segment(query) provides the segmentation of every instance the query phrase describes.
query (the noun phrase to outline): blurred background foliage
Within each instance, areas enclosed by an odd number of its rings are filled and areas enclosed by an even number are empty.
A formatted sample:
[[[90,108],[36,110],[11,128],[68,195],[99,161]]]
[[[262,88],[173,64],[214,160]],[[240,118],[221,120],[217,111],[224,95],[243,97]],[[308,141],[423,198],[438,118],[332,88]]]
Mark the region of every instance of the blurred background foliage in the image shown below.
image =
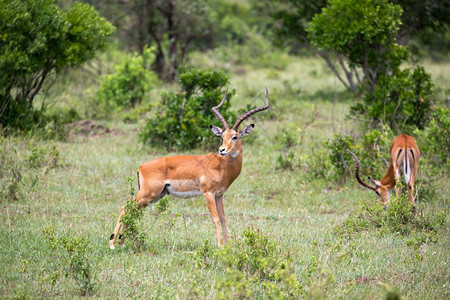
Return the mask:
[[[292,56],[318,56],[350,94],[353,102],[348,116],[358,124],[361,136],[372,130],[391,130],[393,135],[423,130],[429,133],[428,125],[447,124],[444,116],[449,114],[446,92],[437,91],[429,73],[416,63],[422,58],[446,61],[449,47],[448,6],[439,1],[337,0],[326,1],[260,0],[237,1],[225,0],[89,0],[78,2],[71,0],[38,0],[12,1],[0,0],[0,101],[1,130],[3,134],[40,134],[46,138],[63,138],[67,136],[68,125],[83,119],[121,120],[141,124],[140,136],[143,142],[164,145],[168,149],[181,149],[196,146],[207,147],[213,144],[206,124],[214,121],[209,107],[220,101],[231,70],[238,73],[240,65],[271,69],[269,77],[278,78],[278,71],[286,70]],[[73,83],[79,99],[64,100],[64,91]],[[287,157],[294,161],[292,145],[288,145],[284,157],[280,155],[280,165],[285,164]],[[302,92],[293,90],[288,81],[284,81],[285,87],[294,98]],[[228,101],[222,112],[229,118],[236,117],[236,112],[228,112]],[[53,93],[58,100],[48,103],[48,93]],[[160,86],[165,91],[157,95],[151,91]],[[436,113],[436,104],[445,113]]]

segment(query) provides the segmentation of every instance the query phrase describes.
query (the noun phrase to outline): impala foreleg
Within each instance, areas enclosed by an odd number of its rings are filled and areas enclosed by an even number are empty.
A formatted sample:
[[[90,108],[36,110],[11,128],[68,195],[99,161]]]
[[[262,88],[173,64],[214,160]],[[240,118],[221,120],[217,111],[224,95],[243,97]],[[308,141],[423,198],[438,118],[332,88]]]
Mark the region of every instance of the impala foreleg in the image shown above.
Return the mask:
[[[206,202],[215,226],[215,230],[217,238],[218,243],[218,247],[220,247],[223,245],[221,236],[220,231],[220,219],[217,210],[215,198],[215,194],[213,193],[205,193]]]
[[[226,224],[225,220],[225,216],[223,202],[223,194],[219,195],[216,195],[215,198],[216,206],[218,214],[222,228],[223,235],[224,239],[224,243],[227,244],[228,242],[228,237]]]

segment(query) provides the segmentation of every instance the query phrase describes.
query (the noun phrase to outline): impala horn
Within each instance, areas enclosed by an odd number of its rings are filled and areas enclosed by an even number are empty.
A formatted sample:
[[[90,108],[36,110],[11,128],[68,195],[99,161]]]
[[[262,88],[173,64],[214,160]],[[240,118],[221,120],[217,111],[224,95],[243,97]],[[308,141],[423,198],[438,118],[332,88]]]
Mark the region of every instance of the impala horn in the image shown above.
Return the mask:
[[[227,96],[228,88],[227,88],[224,96],[220,104],[214,107],[212,107],[212,110],[213,112],[222,123],[224,127],[226,130],[229,129],[228,125],[226,121],[222,115],[216,110],[221,107],[225,101]]]
[[[381,159],[385,162],[387,167],[389,168],[389,164],[387,160],[385,158],[381,157]]]
[[[258,112],[265,110],[269,108],[269,95],[267,87],[265,87],[266,91],[266,104],[265,106],[256,108],[251,110],[243,115],[237,120],[232,129],[237,131],[238,128],[241,123],[246,119],[252,115]]]
[[[355,161],[355,176],[357,180],[361,185],[374,191],[376,191],[376,187],[371,186],[367,184],[360,178],[359,174],[359,170],[360,164],[359,160],[356,155],[352,152],[348,150],[346,151],[348,152],[354,157]]]

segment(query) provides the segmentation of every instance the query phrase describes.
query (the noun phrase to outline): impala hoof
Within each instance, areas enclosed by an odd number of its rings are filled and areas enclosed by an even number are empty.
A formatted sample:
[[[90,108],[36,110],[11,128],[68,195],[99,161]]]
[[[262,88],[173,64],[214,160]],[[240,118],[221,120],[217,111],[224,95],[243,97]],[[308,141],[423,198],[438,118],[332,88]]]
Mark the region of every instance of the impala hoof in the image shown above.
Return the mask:
[[[110,249],[113,250],[115,249],[115,246],[114,245],[110,245]]]

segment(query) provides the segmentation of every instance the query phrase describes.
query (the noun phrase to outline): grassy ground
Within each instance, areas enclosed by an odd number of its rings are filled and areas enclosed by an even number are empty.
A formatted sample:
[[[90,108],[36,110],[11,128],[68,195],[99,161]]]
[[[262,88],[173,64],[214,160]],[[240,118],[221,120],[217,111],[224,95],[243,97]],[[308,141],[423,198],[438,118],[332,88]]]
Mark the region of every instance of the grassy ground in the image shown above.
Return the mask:
[[[0,230],[4,236],[0,241],[0,294],[5,298],[44,298],[49,297],[72,298],[82,297],[73,278],[63,276],[63,264],[51,249],[42,229],[49,226],[57,237],[81,235],[89,241],[95,298],[217,298],[223,293],[216,284],[227,272],[218,262],[207,268],[196,265],[196,250],[206,242],[211,249],[215,248],[214,226],[202,197],[185,200],[169,198],[169,211],[160,215],[155,205],[147,208],[142,225],[148,237],[145,251],[136,252],[129,246],[122,249],[109,250],[108,243],[120,209],[128,197],[127,176],[134,176],[139,164],[151,159],[172,154],[143,146],[138,138],[139,124],[126,124],[118,121],[99,123],[109,128],[109,132],[100,129],[96,134],[75,134],[66,142],[43,141],[32,138],[9,138],[2,140],[2,169],[11,179],[2,181],[1,217]],[[409,237],[394,233],[381,233],[375,229],[362,231],[349,237],[341,237],[335,229],[346,219],[358,213],[362,200],[377,203],[375,194],[358,186],[352,179],[338,182],[321,179],[311,180],[307,168],[301,167],[291,171],[277,169],[277,159],[282,151],[279,138],[283,129],[294,131],[304,138],[296,150],[299,157],[306,157],[323,148],[324,142],[335,133],[352,132],[354,124],[345,119],[351,100],[320,60],[313,58],[291,59],[284,70],[255,69],[248,67],[230,68],[231,86],[238,92],[232,101],[232,108],[239,109],[249,103],[262,104],[264,100],[264,85],[269,87],[273,111],[279,116],[274,120],[258,119],[252,135],[258,136],[252,144],[244,144],[244,159],[242,173],[226,193],[224,206],[231,239],[239,239],[247,228],[259,230],[277,244],[283,255],[289,254],[295,274],[304,291],[302,297],[383,299],[389,291],[395,291],[406,298],[419,299],[448,299],[450,234],[447,221],[438,231],[438,243],[427,241],[418,246],[408,246]],[[448,215],[449,179],[445,177],[440,180],[435,200],[420,204],[424,216],[430,216],[442,210]],[[445,66],[427,63],[439,87],[448,90],[449,74]],[[62,100],[69,102],[81,92],[69,87]],[[16,168],[22,177],[16,186],[12,185],[15,177],[5,168]],[[265,298],[264,293],[250,295],[253,298]],[[194,149],[189,153],[202,153],[202,150]]]

